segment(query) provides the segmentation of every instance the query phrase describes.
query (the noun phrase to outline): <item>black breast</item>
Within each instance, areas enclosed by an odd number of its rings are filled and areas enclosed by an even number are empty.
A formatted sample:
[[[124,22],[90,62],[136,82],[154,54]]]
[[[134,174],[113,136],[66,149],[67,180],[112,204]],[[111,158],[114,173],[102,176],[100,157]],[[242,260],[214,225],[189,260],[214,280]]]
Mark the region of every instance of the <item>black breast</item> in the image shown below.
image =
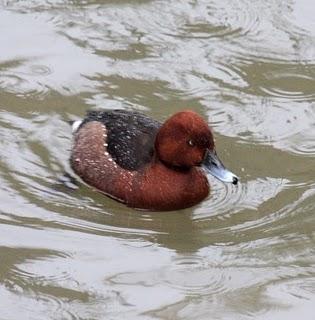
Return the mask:
[[[113,110],[109,111],[89,111],[81,126],[90,121],[97,121],[101,122],[106,126],[107,132],[107,150],[115,162],[124,169],[132,171],[138,169],[151,161],[154,151],[154,143],[157,132],[161,125],[159,122],[146,116],[141,113],[121,110]]]

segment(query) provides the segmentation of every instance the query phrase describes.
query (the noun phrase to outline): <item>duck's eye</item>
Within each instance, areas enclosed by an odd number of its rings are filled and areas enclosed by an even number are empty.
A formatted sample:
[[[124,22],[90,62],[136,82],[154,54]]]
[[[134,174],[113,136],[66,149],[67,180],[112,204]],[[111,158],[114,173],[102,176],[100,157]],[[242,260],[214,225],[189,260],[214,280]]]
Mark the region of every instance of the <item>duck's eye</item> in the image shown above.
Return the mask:
[[[190,147],[194,147],[195,145],[194,141],[191,139],[187,141],[187,143]]]

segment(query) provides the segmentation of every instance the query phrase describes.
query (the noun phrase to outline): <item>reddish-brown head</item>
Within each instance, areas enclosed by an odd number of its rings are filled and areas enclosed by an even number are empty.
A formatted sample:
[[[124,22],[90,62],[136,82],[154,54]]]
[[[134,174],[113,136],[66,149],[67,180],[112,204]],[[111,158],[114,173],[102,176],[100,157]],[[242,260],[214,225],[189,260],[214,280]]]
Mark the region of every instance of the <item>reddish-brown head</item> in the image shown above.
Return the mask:
[[[170,118],[163,124],[158,133],[156,139],[155,146],[158,158],[166,164],[170,166],[183,167],[187,168],[201,164],[205,157],[207,150],[213,150],[214,146],[214,142],[211,130],[203,118],[193,111],[188,110],[177,113]]]

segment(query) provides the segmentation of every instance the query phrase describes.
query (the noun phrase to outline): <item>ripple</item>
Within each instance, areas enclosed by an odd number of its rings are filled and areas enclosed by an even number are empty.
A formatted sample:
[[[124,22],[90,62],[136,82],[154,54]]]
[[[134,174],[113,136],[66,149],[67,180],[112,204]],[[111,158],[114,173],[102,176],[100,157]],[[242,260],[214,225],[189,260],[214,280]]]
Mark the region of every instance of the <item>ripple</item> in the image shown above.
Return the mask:
[[[257,37],[260,32],[261,23],[258,9],[253,6],[249,6],[246,0],[244,1],[237,1],[232,3],[227,1],[221,1],[220,3],[212,1],[210,3],[205,1],[199,1],[192,6],[190,13],[186,12],[182,14],[183,17],[186,13],[186,17],[187,22],[180,27],[173,36],[188,38],[200,39],[223,38],[228,39],[245,36],[248,34],[255,34]]]
[[[181,34],[177,34],[176,36],[181,38],[202,39],[209,39],[218,37],[222,37],[233,36],[234,34],[238,35],[240,30],[238,29],[232,30],[227,26],[213,26],[206,23],[197,23],[193,24],[187,24],[182,27]],[[171,35],[174,36],[176,35]]]
[[[312,69],[315,70],[312,66],[295,65],[280,65],[266,64],[260,65],[255,64],[255,67],[250,69],[252,70],[255,68],[255,73],[251,73],[251,76],[257,84],[259,81],[259,88],[263,94],[272,97],[297,101],[313,101],[315,97],[314,89],[315,82]],[[252,81],[248,81],[250,85],[256,84]]]
[[[30,75],[39,75],[44,76],[48,75],[52,73],[52,71],[48,66],[42,65],[32,65],[30,68]]]
[[[260,31],[258,36],[252,35],[248,33],[246,39],[239,40],[237,46],[233,45],[228,47],[233,53],[235,57],[240,57],[249,58],[254,61],[283,60],[288,62],[292,61],[296,61],[304,63],[314,63],[315,59],[314,50],[314,39],[311,31],[303,27],[303,23],[307,27],[312,26],[308,20],[311,11],[307,14],[297,15],[296,7],[301,7],[305,9],[307,7],[304,2],[296,4],[277,1],[268,1],[263,3],[255,3],[255,6],[258,10],[258,15],[260,23]]]
[[[314,186],[309,189],[309,185],[301,187],[298,193],[294,195],[289,203],[285,205],[282,205],[281,209],[263,216],[259,218],[252,220],[247,221],[230,227],[230,230],[240,231],[241,230],[246,230],[250,232],[250,233],[254,233],[258,230],[264,229],[268,230],[268,233],[274,233],[279,231],[279,229],[288,229],[294,232],[294,222],[287,222],[297,219],[305,212],[309,212],[314,207],[312,203],[312,199],[314,198]],[[304,241],[303,237],[296,241]],[[308,227],[301,232],[307,232]],[[307,224],[306,220],[303,224]],[[272,226],[272,228],[268,228],[268,226]]]
[[[246,0],[150,1],[58,1],[34,0],[26,2],[12,0],[0,5],[1,44],[0,63],[1,110],[0,115],[0,222],[2,257],[0,299],[6,307],[2,316],[7,319],[21,319],[27,311],[32,319],[55,318],[89,319],[104,318],[118,319],[125,318],[197,319],[248,318],[263,319],[290,318],[289,312],[312,320],[314,300],[314,214],[315,192],[313,158],[315,153],[314,90],[314,31],[311,10],[304,12],[307,0],[298,2]],[[211,196],[196,207],[176,212],[158,213],[138,212],[111,200],[83,185],[73,192],[58,182],[59,176],[69,169],[68,157],[71,146],[71,130],[65,120],[79,118],[86,110],[88,104],[108,108],[117,107],[141,110],[162,120],[176,111],[189,107],[207,116],[216,133],[218,150],[227,166],[241,178],[240,186],[225,185],[210,176]]]
[[[212,270],[213,272],[209,274],[209,270],[204,270],[192,269],[190,270],[183,270],[174,272],[170,271],[170,278],[166,281],[170,287],[175,289],[181,292],[190,297],[211,294],[215,295],[222,294],[229,290],[228,285],[226,282],[225,275],[219,272],[214,273],[219,270]]]
[[[53,310],[57,313],[63,312],[65,319],[74,319],[73,314],[64,308],[65,298],[69,298],[71,295],[66,288],[58,288],[55,285],[55,292],[49,290],[49,288],[54,288],[55,283],[68,281],[70,275],[62,274],[58,274],[55,268],[53,272],[50,265],[50,269],[51,277],[39,277],[36,271],[33,267],[45,261],[47,263],[66,258],[64,254],[60,252],[55,252],[51,250],[37,249],[7,248],[3,246],[1,252],[6,254],[6,262],[3,266],[6,271],[6,277],[0,280],[5,285],[6,292],[1,292],[2,300],[9,294],[10,298],[7,305],[11,305],[13,301],[18,300],[20,306],[23,305],[24,314],[26,311],[30,314],[34,314],[34,310],[29,305],[30,301],[36,297],[37,301],[37,305],[34,319],[45,310],[46,315]],[[15,309],[14,314],[19,314],[20,309]],[[68,296],[61,296],[67,292]],[[6,317],[8,320],[12,317]]]
[[[311,126],[310,126],[309,130],[304,130],[295,134],[290,137],[290,139],[284,140],[279,143],[283,149],[289,150],[294,153],[305,157],[311,157],[313,158],[315,154],[315,141],[314,137],[315,127],[315,123]]]
[[[270,82],[264,81],[265,77],[258,71],[255,75],[255,66],[244,72],[252,77],[247,81],[251,86],[244,90],[247,93],[237,94],[230,90],[224,90],[218,95],[215,103],[211,102],[205,102],[208,106],[209,110],[208,114],[211,121],[214,125],[216,132],[235,140],[249,145],[254,142],[261,145],[267,146],[271,146],[276,149],[290,152],[310,156],[314,153],[314,145],[312,136],[314,131],[314,105],[313,101],[314,94],[310,89],[312,82],[308,76],[302,82],[306,81],[309,87],[301,87],[300,93],[292,92],[287,93],[292,87],[282,85],[282,97],[277,91]],[[268,95],[264,91],[269,91]],[[292,85],[291,79],[289,84]]]
[[[20,95],[37,94],[40,96],[52,90],[68,95],[79,90],[93,91],[91,87],[91,83],[86,76],[99,72],[106,65],[105,58],[100,58],[78,47],[66,38],[57,32],[54,22],[44,14],[39,15],[33,12],[33,13],[22,15],[13,11],[3,10],[0,14],[0,18],[3,24],[8,26],[12,23],[18,23],[20,28],[4,29],[4,36],[0,40],[2,49],[0,58],[0,62],[17,61],[18,63],[5,64],[6,68],[1,74],[0,79],[3,83],[2,88],[6,90]],[[10,83],[10,78],[16,79],[14,83]],[[18,48],[14,45],[19,42]],[[85,61],[89,61],[88,66]]]
[[[208,6],[208,11],[209,15],[213,15],[217,17],[221,16],[221,20],[228,26],[234,30],[234,32],[240,36],[244,36],[248,34],[254,35],[258,36],[261,30],[261,15],[260,6],[257,1],[257,6],[250,6],[248,1],[243,0],[241,1],[236,1],[232,3],[228,1],[221,1],[219,7],[217,3]]]
[[[257,179],[250,181],[240,182],[237,186],[227,185],[217,181],[213,178],[210,178],[211,182],[212,190],[211,196],[208,201],[204,202],[202,206],[196,210],[194,217],[196,221],[201,223],[206,221],[206,220],[215,218],[223,221],[230,218],[235,214],[245,209],[256,210],[264,203],[270,199],[274,198],[285,186],[288,181],[281,179]]]
[[[239,210],[236,206],[239,202],[240,198],[242,194],[243,184],[241,183],[236,186],[221,183],[214,178],[208,177],[210,181],[211,188],[211,192],[209,200],[204,203],[201,208],[196,211],[195,216],[196,219],[208,218],[214,215],[219,217],[219,219],[224,219],[226,213],[228,215]]]
[[[203,258],[197,255],[191,256],[187,256],[183,257],[177,257],[173,262],[172,268],[168,272],[164,281],[171,287],[179,290],[189,296],[194,296],[205,295],[210,293],[215,294],[219,294],[228,290],[228,286],[226,286],[226,281],[224,273],[218,268],[212,267],[210,270],[209,266]]]

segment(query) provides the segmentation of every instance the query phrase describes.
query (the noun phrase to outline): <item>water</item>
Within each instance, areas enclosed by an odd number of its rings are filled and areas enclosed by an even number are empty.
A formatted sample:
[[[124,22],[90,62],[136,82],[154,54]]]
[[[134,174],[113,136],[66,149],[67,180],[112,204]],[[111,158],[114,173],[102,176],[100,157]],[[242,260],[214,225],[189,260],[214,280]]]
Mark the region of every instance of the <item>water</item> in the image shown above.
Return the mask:
[[[315,286],[315,171],[314,167],[315,145],[315,8],[312,0],[283,1],[279,0],[137,1],[48,1],[44,0],[22,1],[0,1],[0,289],[0,319],[203,319],[259,319],[286,320],[300,318],[314,320]],[[176,111],[191,108],[204,116],[213,127],[220,156],[227,166],[242,178],[239,187],[225,185],[211,178],[212,196],[196,207],[173,213],[151,213],[134,211],[104,197],[85,186],[73,191],[60,184],[57,179],[69,168],[68,159],[71,146],[71,130],[66,120],[79,119],[89,107],[118,108],[138,110],[162,121]]]

